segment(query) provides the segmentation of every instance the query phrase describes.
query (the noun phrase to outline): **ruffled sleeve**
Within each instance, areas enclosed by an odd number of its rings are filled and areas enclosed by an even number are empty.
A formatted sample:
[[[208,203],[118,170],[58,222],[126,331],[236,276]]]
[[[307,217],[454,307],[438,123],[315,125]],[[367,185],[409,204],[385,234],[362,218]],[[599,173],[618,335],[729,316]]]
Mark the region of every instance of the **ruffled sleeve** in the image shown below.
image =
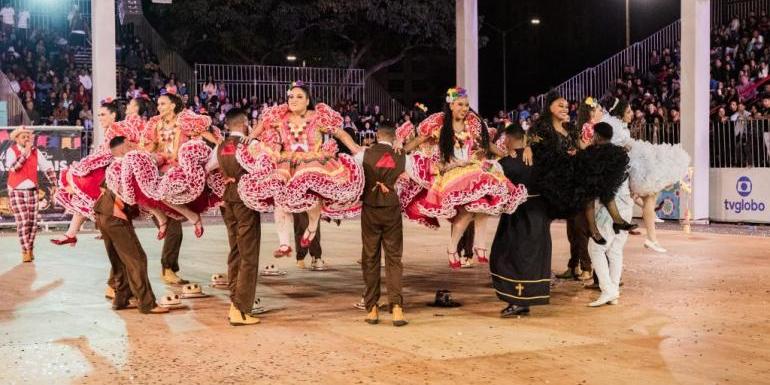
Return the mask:
[[[443,124],[444,115],[443,112],[439,112],[430,115],[424,120],[420,123],[417,129],[418,135],[425,137],[432,137],[437,139],[439,136],[441,128]]]
[[[190,111],[186,110],[180,113],[177,117],[177,121],[180,127],[182,134],[190,138],[199,136],[204,132],[206,132],[211,125],[211,119],[209,116],[205,115],[196,114]]]
[[[414,134],[414,126],[412,122],[406,121],[400,126],[396,130],[396,138],[399,143],[403,144],[411,138]]]
[[[343,117],[336,111],[335,111],[329,106],[323,103],[319,103],[315,105],[314,111],[317,115],[315,121],[320,131],[333,135],[343,127]]]
[[[145,126],[144,131],[142,134],[143,141],[146,143],[153,143],[157,142],[157,128],[160,121],[160,116],[157,115],[150,118],[147,122]]]

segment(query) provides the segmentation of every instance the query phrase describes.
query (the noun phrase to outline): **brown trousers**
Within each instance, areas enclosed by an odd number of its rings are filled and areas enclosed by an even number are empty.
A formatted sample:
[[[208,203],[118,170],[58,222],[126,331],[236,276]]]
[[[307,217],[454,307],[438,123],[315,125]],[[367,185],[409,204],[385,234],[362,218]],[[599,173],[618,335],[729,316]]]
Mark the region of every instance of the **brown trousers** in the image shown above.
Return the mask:
[[[320,224],[318,225],[316,234],[309,247],[310,248],[302,248],[300,243],[306,229],[307,229],[309,222],[308,214],[305,212],[301,213],[297,213],[293,214],[293,220],[296,256],[297,261],[304,260],[309,251],[312,258],[319,258],[322,256]]]
[[[163,268],[170,269],[177,273],[180,269],[178,264],[179,254],[182,242],[183,235],[181,222],[169,217],[167,223],[166,234],[163,245],[161,257],[161,263]]]
[[[133,295],[137,300],[139,310],[143,313],[147,313],[156,306],[155,297],[153,293],[147,272],[147,258],[135,232],[132,222],[115,217],[96,213],[96,220],[102,235],[112,268],[111,280],[115,291],[114,305],[119,308],[127,307],[129,298]]]
[[[403,266],[401,260],[403,249],[403,232],[401,211],[396,207],[373,207],[364,205],[361,216],[362,238],[362,269],[365,286],[364,298],[368,312],[379,302],[380,295],[381,267],[380,269],[381,252],[385,252],[385,264],[387,279],[387,288],[390,305],[402,305],[403,301],[402,294],[402,278]]]
[[[570,245],[570,257],[568,265],[571,270],[580,265],[582,271],[591,271],[591,262],[588,250],[588,240],[589,236],[587,220],[584,213],[581,212],[567,220],[567,234]]]
[[[223,218],[227,229],[230,251],[228,257],[228,273],[230,296],[231,303],[242,312],[247,313],[251,312],[254,304],[258,273],[261,230],[260,225],[260,214],[250,209],[241,202],[224,202]]]

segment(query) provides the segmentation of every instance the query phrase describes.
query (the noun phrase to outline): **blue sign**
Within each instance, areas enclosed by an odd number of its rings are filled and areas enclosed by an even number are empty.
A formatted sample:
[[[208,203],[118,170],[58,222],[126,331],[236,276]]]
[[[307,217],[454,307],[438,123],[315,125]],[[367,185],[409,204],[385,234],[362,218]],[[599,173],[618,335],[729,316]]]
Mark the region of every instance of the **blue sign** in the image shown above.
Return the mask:
[[[7,102],[5,101],[0,101],[0,126],[8,126],[8,111]]]

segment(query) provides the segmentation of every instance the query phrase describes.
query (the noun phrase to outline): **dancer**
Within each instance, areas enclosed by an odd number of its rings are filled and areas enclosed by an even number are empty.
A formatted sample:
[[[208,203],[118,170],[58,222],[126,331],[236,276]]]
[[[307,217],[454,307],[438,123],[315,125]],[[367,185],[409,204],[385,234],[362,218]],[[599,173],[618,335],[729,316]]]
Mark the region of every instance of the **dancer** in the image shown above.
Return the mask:
[[[99,109],[97,117],[101,127],[105,128],[105,140],[95,151],[61,172],[58,183],[59,188],[55,197],[56,202],[72,215],[68,230],[59,238],[54,238],[49,241],[56,245],[68,245],[75,246],[77,242],[77,234],[87,219],[94,221],[93,207],[96,199],[101,195],[99,187],[104,179],[104,172],[112,160],[108,145],[110,140],[117,136],[124,136],[132,149],[141,147],[145,124],[142,118],[147,108],[147,101],[141,97],[130,101],[126,109],[126,118],[118,123],[119,110],[117,102],[111,99],[105,100]]]
[[[438,226],[437,218],[449,219],[452,223],[451,235],[446,251],[451,269],[459,269],[462,265],[457,249],[460,238],[471,221],[475,221],[474,253],[480,263],[487,263],[486,228],[489,217],[505,213],[512,213],[526,198],[526,187],[516,186],[506,179],[499,165],[488,159],[500,153],[496,146],[491,146],[487,127],[479,116],[470,109],[466,91],[461,88],[448,89],[443,112],[431,115],[418,126],[418,136],[404,147],[405,152],[409,152],[427,143],[436,143],[438,147],[438,161],[433,158],[425,158],[418,153],[410,157],[411,164],[407,166],[407,172],[424,190],[408,200],[402,197],[405,213],[410,218]]]
[[[365,320],[369,324],[379,323],[378,304],[380,293],[380,266],[381,252],[385,253],[385,267],[387,271],[387,287],[390,307],[393,315],[393,326],[403,326],[408,323],[404,318],[401,280],[402,276],[403,230],[400,204],[395,185],[398,178],[405,172],[405,155],[396,153],[392,144],[395,138],[395,128],[388,123],[382,123],[377,132],[377,143],[356,155],[356,161],[364,167],[365,185],[362,198],[363,204],[361,219],[362,253],[362,269],[365,286],[365,306],[368,313]]]
[[[592,239],[589,243],[589,252],[601,292],[600,297],[587,305],[591,307],[596,307],[608,304],[617,304],[620,293],[620,287],[623,259],[623,250],[628,236],[627,232],[616,232],[614,220],[609,212],[609,206],[602,202],[602,206],[597,209],[595,221],[606,243],[601,244]],[[626,178],[616,193],[613,198],[622,218],[630,220],[632,216],[633,204],[628,185],[628,179]],[[594,125],[595,137],[595,146],[603,146],[612,145],[610,141],[613,135],[612,126],[605,122]]]
[[[56,186],[56,180],[53,165],[33,144],[33,133],[24,127],[20,127],[13,130],[10,134],[10,139],[13,143],[5,154],[5,167],[8,172],[7,186],[11,210],[16,223],[17,233],[21,246],[22,261],[26,263],[34,260],[34,243],[37,231],[38,209],[38,171],[42,171],[52,186]]]
[[[593,139],[594,125],[602,119],[604,112],[600,105],[593,97],[588,97],[579,105],[577,122],[581,132],[582,147],[588,151],[578,153],[576,172],[582,172],[589,169],[596,172],[590,173],[584,173],[576,181],[585,188],[583,192],[588,197],[599,196],[600,202],[604,203],[614,222],[613,228],[615,232],[632,230],[639,226],[623,219],[615,206],[613,193],[626,177],[627,156],[623,153],[621,149],[611,143],[607,146],[599,145],[588,147]],[[595,222],[593,198],[587,198],[588,200],[585,205],[584,212],[591,238],[597,243],[602,245],[606,242],[600,234]],[[594,191],[585,191],[586,187],[592,188]],[[621,167],[620,160],[625,160]],[[591,176],[595,179],[587,179]]]
[[[152,152],[142,150],[129,152],[123,159],[125,175],[121,176],[120,185],[113,188],[128,204],[138,204],[141,209],[150,212],[157,222],[159,230],[156,238],[164,240],[162,255],[162,278],[168,284],[183,284],[187,282],[176,274],[179,270],[178,260],[182,239],[181,219],[186,219],[193,223],[195,237],[201,237],[204,231],[200,214],[216,204],[215,196],[207,188],[207,175],[205,166],[212,152],[202,139],[217,144],[221,139],[208,131],[211,121],[209,117],[185,111],[182,99],[172,93],[165,92],[158,99],[158,115],[148,121],[143,140],[145,147]]]
[[[156,314],[167,313],[168,309],[157,305],[147,273],[147,258],[134,229],[132,221],[139,213],[136,207],[126,204],[119,195],[102,186],[102,193],[95,203],[94,210],[95,218],[101,233],[113,271],[112,279],[115,286],[113,309],[119,310],[131,307],[130,298],[133,297],[140,312]],[[124,136],[116,136],[110,140],[109,145],[113,156],[119,161],[131,149]],[[113,174],[108,177],[117,178],[115,172],[119,170],[111,165],[107,172]]]
[[[308,212],[308,223],[300,241],[301,247],[309,247],[316,235],[321,215],[331,219],[342,219],[358,215],[361,206],[358,200],[364,185],[362,168],[347,154],[339,154],[335,141],[330,140],[323,144],[323,135],[328,134],[338,139],[355,155],[361,149],[342,128],[343,117],[323,103],[314,104],[310,90],[303,82],[293,82],[287,92],[288,103],[267,109],[262,115],[258,127],[250,134],[250,138],[262,138],[261,143],[249,148],[257,163],[267,160],[267,164],[250,171],[253,175],[241,182],[239,188],[246,205],[253,209],[269,211],[274,207],[276,224],[280,243],[273,255],[278,258],[290,255],[292,251],[290,244],[293,227],[293,213]],[[280,181],[276,186],[275,177]]]
[[[525,164],[523,160],[525,134],[519,123],[511,123],[504,130],[505,146],[510,154],[499,161],[508,179],[515,184],[522,184],[528,188],[529,198],[512,214],[502,214],[492,246],[490,257],[490,270],[494,287],[498,298],[509,305],[500,312],[503,318],[529,314],[530,306],[548,304],[550,296],[551,258],[552,249],[550,230],[551,219],[548,215],[546,200],[539,196],[532,182],[532,167]]]
[[[243,146],[241,140],[246,137],[248,128],[248,119],[246,114],[242,109],[233,108],[226,113],[225,124],[230,132],[229,137],[217,147],[217,161],[225,179],[229,181],[226,185],[223,196],[224,206],[224,221],[227,229],[230,248],[230,252],[228,256],[228,273],[231,305],[228,316],[230,324],[234,326],[258,324],[260,320],[250,315],[254,304],[258,272],[260,239],[261,233],[259,213],[245,206],[238,192],[238,183],[240,179],[246,172],[236,158],[237,148]]]
[[[659,243],[656,233],[655,223],[657,219],[655,208],[659,192],[682,179],[687,173],[690,157],[680,146],[667,144],[655,144],[631,138],[627,125],[633,120],[633,112],[628,103],[624,100],[613,98],[605,104],[608,112],[603,119],[613,127],[613,134],[612,143],[626,148],[629,153],[629,183],[632,193],[640,198],[644,224],[647,231],[644,246],[654,251],[661,253],[668,252]]]

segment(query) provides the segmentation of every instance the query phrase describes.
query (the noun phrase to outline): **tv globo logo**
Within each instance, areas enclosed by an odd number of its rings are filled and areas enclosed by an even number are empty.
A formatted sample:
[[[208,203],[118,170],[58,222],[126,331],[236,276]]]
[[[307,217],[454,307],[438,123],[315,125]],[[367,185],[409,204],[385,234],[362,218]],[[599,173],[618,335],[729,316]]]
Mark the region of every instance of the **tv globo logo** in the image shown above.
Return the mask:
[[[724,199],[724,209],[739,214],[742,212],[747,212],[751,211],[756,212],[763,212],[766,208],[765,202],[753,200],[755,199],[749,197],[753,190],[753,185],[751,179],[747,176],[740,176],[736,182],[736,192],[741,198],[737,200]]]

